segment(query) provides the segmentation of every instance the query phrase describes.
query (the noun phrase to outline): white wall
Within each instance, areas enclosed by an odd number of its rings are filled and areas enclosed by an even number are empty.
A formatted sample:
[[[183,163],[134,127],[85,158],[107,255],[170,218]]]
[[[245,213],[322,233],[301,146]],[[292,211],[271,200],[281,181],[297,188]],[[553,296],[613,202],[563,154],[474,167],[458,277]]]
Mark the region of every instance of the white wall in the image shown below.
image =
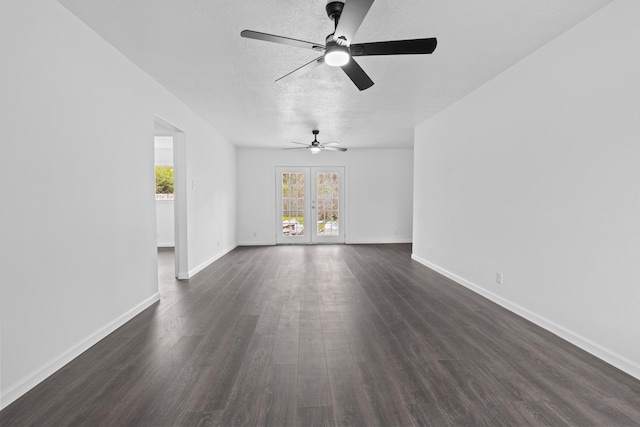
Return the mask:
[[[173,136],[160,136],[156,135],[154,138],[154,153],[155,165],[172,166],[174,165],[173,156]]]
[[[238,244],[248,245],[257,244],[275,244],[276,222],[275,166],[345,166],[346,180],[346,243],[381,243],[410,242],[412,234],[412,205],[413,149],[355,149],[344,152],[323,152],[313,155],[307,150],[248,149],[238,149]]]
[[[235,147],[106,42],[53,0],[4,0],[0,5],[0,118],[2,131],[0,165],[6,179],[0,212],[0,260],[1,266],[0,313],[0,394],[3,407],[132,316],[157,300],[156,234],[154,200],[154,116],[159,116],[186,132],[188,179],[199,184],[187,194],[189,247],[189,268],[194,270],[235,245]]]
[[[175,229],[174,200],[156,200],[156,217],[157,239],[156,241],[157,247],[170,248],[175,246]]]
[[[640,378],[640,261],[640,120],[640,28],[636,19],[640,16],[640,1],[617,0],[450,108],[417,128],[415,141],[414,226],[414,258],[437,269]],[[496,284],[497,271],[504,273],[504,285]]]

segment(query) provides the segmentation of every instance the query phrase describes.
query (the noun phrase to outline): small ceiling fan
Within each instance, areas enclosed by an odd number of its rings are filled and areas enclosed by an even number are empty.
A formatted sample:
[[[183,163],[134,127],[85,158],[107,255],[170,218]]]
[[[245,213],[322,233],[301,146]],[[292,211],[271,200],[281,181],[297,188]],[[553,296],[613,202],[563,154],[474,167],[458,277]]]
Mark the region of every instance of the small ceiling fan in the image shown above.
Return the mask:
[[[329,1],[326,7],[327,14],[335,23],[334,33],[328,35],[325,40],[325,45],[296,39],[248,30],[241,31],[242,37],[283,44],[291,46],[310,49],[323,54],[275,81],[288,79],[308,71],[324,63],[334,67],[340,67],[361,91],[371,87],[374,83],[353,57],[360,56],[387,55],[420,54],[430,54],[435,50],[437,43],[436,38],[430,38],[388,41],[353,44],[353,38],[375,0],[347,0],[345,1]]]
[[[284,150],[306,149],[310,149],[312,154],[316,154],[322,150],[339,151],[343,152],[347,151],[347,148],[337,147],[339,143],[334,141],[329,143],[321,144],[317,139],[317,135],[319,134],[319,130],[312,130],[312,134],[314,135],[314,140],[310,144],[306,144],[297,142],[291,142],[295,144],[303,145],[305,147],[300,147],[284,148]]]

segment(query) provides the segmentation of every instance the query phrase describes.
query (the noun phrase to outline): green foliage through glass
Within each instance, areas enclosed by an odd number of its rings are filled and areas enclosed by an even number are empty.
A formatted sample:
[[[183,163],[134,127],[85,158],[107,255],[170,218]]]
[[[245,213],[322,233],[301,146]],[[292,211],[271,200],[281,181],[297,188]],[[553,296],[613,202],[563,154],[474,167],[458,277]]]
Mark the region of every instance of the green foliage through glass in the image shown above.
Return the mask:
[[[172,166],[166,166],[159,165],[155,166],[156,186],[156,194],[174,194],[174,170]]]

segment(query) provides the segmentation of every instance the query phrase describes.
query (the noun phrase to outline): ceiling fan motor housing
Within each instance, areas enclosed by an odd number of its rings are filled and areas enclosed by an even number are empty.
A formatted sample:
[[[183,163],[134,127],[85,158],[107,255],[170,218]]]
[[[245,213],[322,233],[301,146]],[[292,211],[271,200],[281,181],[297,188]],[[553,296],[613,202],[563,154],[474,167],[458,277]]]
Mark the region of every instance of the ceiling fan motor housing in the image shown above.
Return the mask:
[[[344,6],[344,2],[342,1],[330,1],[326,6],[326,10],[328,17],[336,22],[336,27],[341,14]]]

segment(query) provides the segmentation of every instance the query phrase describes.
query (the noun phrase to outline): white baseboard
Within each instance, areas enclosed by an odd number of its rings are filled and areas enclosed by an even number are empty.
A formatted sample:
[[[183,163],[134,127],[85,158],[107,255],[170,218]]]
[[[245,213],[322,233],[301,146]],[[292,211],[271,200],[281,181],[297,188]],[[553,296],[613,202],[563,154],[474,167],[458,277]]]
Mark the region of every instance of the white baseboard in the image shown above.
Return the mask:
[[[403,244],[412,243],[412,239],[377,239],[375,240],[347,240],[345,244],[351,244],[355,245],[360,244],[366,245],[367,244]]]
[[[524,318],[610,364],[636,378],[640,379],[640,364],[633,361],[579,334],[502,297],[495,294],[431,262],[412,254],[411,258],[421,264],[435,271],[486,298],[510,311]]]
[[[235,244],[219,253],[192,269],[188,271],[187,277],[178,277],[178,279],[188,279],[192,278],[201,271],[236,248],[239,244]]]
[[[245,242],[240,242],[239,241],[238,246],[275,246],[277,242],[273,241],[247,241]]]
[[[377,240],[346,240],[344,244],[397,244],[412,243],[412,239],[381,239]],[[244,242],[239,242],[237,246],[273,246],[277,244],[275,241],[248,241]]]
[[[6,391],[2,389],[2,394],[0,400],[0,409],[4,408],[61,368],[72,360],[110,334],[160,299],[159,293],[156,293],[92,334],[57,357],[35,369],[33,372],[20,380],[15,384],[8,387]]]

